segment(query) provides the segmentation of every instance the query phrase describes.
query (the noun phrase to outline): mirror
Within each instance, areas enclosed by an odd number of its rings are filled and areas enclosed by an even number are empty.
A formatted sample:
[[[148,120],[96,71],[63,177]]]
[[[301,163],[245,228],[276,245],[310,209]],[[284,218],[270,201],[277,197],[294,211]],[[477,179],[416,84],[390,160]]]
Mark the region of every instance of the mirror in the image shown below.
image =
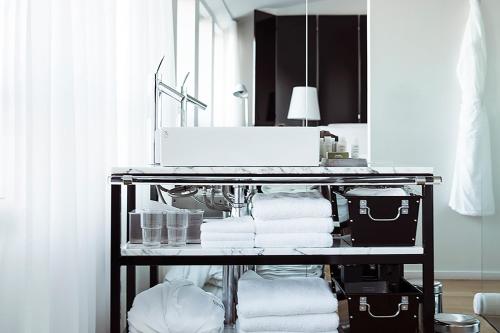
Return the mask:
[[[177,0],[175,5],[176,85],[180,87],[187,73],[191,73],[185,84],[188,93],[209,106],[202,111],[190,103],[187,107],[187,126],[309,126],[321,126],[348,123],[367,123],[367,0],[231,0]]]

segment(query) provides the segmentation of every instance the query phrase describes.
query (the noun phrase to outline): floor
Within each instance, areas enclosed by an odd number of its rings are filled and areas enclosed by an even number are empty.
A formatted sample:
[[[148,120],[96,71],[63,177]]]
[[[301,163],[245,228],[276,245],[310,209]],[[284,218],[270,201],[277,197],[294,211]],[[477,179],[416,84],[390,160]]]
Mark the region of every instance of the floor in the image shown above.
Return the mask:
[[[473,313],[472,301],[475,293],[480,292],[500,292],[500,281],[487,281],[465,280],[442,280],[443,286],[443,302],[444,312],[457,313]],[[489,324],[482,320],[481,327],[481,333],[495,333],[498,332],[489,325]]]

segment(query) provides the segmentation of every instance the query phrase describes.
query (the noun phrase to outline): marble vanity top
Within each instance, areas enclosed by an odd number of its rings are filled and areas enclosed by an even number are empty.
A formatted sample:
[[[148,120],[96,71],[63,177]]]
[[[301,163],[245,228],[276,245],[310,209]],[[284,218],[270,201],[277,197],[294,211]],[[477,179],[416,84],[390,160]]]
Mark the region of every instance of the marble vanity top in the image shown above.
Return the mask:
[[[136,175],[141,174],[157,174],[173,175],[177,174],[190,175],[206,174],[215,175],[219,174],[244,175],[272,175],[295,174],[325,175],[346,174],[351,174],[355,175],[364,174],[370,175],[377,174],[412,175],[433,175],[433,168],[427,167],[319,167],[226,167],[166,167],[149,165],[151,166],[125,167],[116,167],[112,169],[111,173],[115,175],[120,174]]]
[[[408,255],[409,254],[423,254],[423,249],[421,246],[399,247],[353,247],[349,245],[341,244],[337,240],[332,248],[203,248],[198,244],[191,244],[184,247],[170,247],[166,244],[159,248],[149,248],[145,247],[141,244],[126,244],[122,245],[121,252],[121,256],[267,256],[271,255],[286,256],[321,255],[377,255],[400,254]]]

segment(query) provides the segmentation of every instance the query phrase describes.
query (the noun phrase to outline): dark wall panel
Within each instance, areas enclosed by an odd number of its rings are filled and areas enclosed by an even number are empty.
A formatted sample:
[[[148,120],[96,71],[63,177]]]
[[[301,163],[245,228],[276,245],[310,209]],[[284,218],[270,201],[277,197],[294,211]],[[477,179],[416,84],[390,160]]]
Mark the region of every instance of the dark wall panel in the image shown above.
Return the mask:
[[[276,45],[276,125],[281,125],[300,126],[302,122],[299,120],[291,120],[287,119],[288,113],[293,87],[298,86],[304,86],[306,82],[306,57],[305,53],[306,47],[306,21],[305,16],[277,16]],[[309,81],[310,85],[315,85],[316,79],[314,67],[316,67],[315,59],[316,41],[315,35],[316,25],[316,17],[309,17],[309,39],[308,43],[309,47]]]
[[[360,109],[360,123],[367,123],[367,51],[367,16],[363,14],[360,18],[360,57],[361,61],[360,66],[361,71],[360,78],[360,98],[361,102]]]
[[[256,45],[256,55],[255,78],[256,82],[255,89],[255,122],[256,126],[274,126],[276,115],[276,93],[275,89],[276,85],[276,20],[276,16],[255,10],[254,21],[254,33]]]
[[[319,99],[322,124],[339,123],[353,123],[358,122],[357,116],[358,112],[358,16],[319,16],[319,80],[318,95]]]

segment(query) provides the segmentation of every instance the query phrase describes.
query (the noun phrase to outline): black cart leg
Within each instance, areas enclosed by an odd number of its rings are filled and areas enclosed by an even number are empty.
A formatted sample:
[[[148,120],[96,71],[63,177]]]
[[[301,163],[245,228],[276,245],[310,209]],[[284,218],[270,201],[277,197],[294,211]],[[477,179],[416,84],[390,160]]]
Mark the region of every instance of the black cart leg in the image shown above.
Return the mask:
[[[110,252],[111,256],[110,271],[110,333],[120,333],[120,253],[121,227],[121,185],[111,185],[111,240],[110,245],[111,247]]]
[[[434,332],[434,313],[435,309],[434,288],[434,244],[433,211],[433,186],[423,186],[423,209],[422,214],[423,218],[422,227],[422,237],[424,252],[423,275],[423,290],[424,294],[423,298],[423,327],[425,333],[430,333]]]
[[[136,293],[136,266],[130,265],[126,267],[126,305],[127,313],[131,309]],[[128,213],[132,211],[136,208],[136,185],[127,185],[127,228],[126,226],[127,234],[126,232],[127,238],[126,237],[127,242],[130,240],[129,237],[130,230],[129,229],[130,218]],[[128,330],[128,321],[126,325]]]
[[[126,296],[127,304],[126,306],[127,312],[131,309],[136,293],[136,266],[127,266],[127,277],[126,281],[127,285],[127,294]]]
[[[158,280],[158,266],[154,265],[153,265],[149,267],[150,277],[150,287],[153,287],[157,285],[159,281]]]
[[[134,185],[127,185],[126,190],[127,188],[127,224],[126,228],[127,232],[126,233],[126,238],[127,242],[130,240],[129,235],[130,231],[129,228],[130,222],[129,220],[130,218],[128,213],[136,209],[136,186]]]

